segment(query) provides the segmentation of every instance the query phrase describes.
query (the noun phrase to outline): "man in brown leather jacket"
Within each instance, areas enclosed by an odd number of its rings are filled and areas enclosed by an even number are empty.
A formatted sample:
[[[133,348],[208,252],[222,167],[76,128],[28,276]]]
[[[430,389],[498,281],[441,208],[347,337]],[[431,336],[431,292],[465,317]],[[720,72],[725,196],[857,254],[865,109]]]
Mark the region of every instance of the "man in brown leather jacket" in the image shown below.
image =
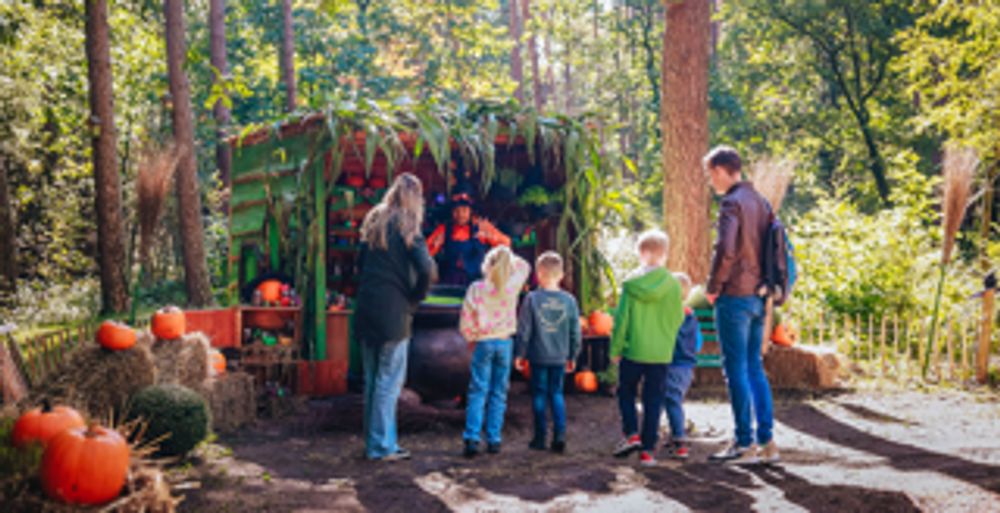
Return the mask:
[[[772,217],[770,205],[754,188],[751,182],[741,180],[741,160],[737,151],[727,146],[714,147],[703,161],[712,187],[721,197],[714,254],[706,290],[709,301],[715,305],[716,325],[722,351],[725,375],[736,427],[734,441],[730,447],[712,456],[712,460],[741,464],[777,461],[779,457],[776,445],[772,438],[773,418],[771,390],[763,366],[761,350],[765,309],[764,299],[759,292],[762,284],[762,260],[763,242]],[[755,435],[752,416],[756,416],[756,438]]]

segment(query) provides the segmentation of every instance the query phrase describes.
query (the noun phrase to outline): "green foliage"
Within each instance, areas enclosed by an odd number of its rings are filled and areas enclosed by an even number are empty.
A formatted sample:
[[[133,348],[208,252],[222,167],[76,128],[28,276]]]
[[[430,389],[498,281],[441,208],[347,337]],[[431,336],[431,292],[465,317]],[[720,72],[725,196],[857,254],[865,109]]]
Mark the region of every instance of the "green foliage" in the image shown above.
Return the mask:
[[[144,441],[152,441],[164,437],[158,444],[157,456],[184,456],[208,435],[210,414],[206,400],[193,390],[177,384],[163,384],[150,386],[138,392],[132,397],[129,409],[129,419],[144,419],[148,425],[143,437]]]
[[[11,497],[15,492],[9,488],[21,485],[27,482],[27,478],[36,474],[41,462],[42,448],[39,444],[34,444],[22,449],[14,448],[10,442],[14,425],[17,419],[13,417],[0,417],[0,496]]]
[[[906,187],[897,189],[893,197],[895,207],[868,215],[842,196],[819,193],[816,207],[792,222],[790,237],[795,245],[799,275],[792,301],[786,309],[799,319],[818,319],[821,313],[888,316],[929,316],[939,273],[941,233],[937,221],[936,205],[930,200],[938,178],[927,178],[913,171],[895,176]],[[978,280],[970,265],[959,262],[949,268],[942,310],[945,318],[976,315],[965,299],[975,290]]]

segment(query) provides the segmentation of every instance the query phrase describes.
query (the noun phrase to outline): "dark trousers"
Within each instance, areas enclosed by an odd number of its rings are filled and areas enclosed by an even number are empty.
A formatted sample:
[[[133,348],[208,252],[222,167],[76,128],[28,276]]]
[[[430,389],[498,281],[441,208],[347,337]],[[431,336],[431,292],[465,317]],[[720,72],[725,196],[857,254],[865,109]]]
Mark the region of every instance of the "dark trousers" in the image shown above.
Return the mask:
[[[642,445],[644,450],[651,451],[655,448],[658,436],[658,430],[665,390],[665,376],[668,364],[655,364],[639,363],[623,358],[619,366],[619,379],[618,398],[622,421],[622,428],[625,436],[630,436],[638,432],[638,421],[635,401],[637,396],[640,381],[642,381],[642,388],[643,422],[641,434]]]

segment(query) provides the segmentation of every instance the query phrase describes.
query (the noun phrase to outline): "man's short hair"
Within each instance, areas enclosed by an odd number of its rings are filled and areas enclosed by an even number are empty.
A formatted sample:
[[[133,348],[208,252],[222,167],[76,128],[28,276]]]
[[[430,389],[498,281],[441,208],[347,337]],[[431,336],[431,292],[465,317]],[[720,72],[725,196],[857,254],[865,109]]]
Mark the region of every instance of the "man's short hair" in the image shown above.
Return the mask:
[[[657,258],[662,257],[666,257],[669,251],[669,237],[664,231],[657,229],[653,229],[642,233],[639,237],[637,244],[637,249],[639,253],[646,252]]]
[[[563,259],[556,251],[546,251],[537,257],[536,262],[536,268],[541,272],[547,275],[551,275],[555,273],[563,273]]]
[[[707,171],[714,167],[719,167],[724,169],[730,174],[736,174],[740,172],[742,167],[742,163],[738,151],[731,147],[723,144],[712,149],[703,159],[703,165]]]

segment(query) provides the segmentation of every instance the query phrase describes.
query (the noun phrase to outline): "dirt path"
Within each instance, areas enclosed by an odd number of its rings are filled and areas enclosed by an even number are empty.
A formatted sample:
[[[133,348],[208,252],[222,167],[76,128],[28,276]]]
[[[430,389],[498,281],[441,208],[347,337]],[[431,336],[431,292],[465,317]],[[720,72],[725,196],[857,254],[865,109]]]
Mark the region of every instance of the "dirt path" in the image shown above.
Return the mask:
[[[388,464],[363,461],[359,432],[325,431],[330,426],[349,427],[356,410],[317,404],[308,416],[262,423],[207,449],[203,460],[184,471],[190,484],[181,511],[230,512],[255,511],[402,511],[410,513],[441,511],[805,511],[817,512],[1000,511],[1000,406],[995,400],[956,392],[927,394],[900,391],[860,392],[814,400],[778,400],[776,436],[784,452],[782,465],[747,469],[708,464],[705,457],[724,444],[732,427],[726,402],[709,399],[691,401],[687,413],[698,429],[691,461],[682,463],[664,461],[652,469],[637,467],[635,459],[617,460],[607,455],[619,435],[615,401],[609,397],[568,396],[570,453],[560,456],[526,450],[530,432],[528,396],[516,386],[511,397],[511,421],[501,455],[484,455],[470,461],[460,457],[460,427],[445,425],[402,435],[402,443],[415,454],[412,461]]]

